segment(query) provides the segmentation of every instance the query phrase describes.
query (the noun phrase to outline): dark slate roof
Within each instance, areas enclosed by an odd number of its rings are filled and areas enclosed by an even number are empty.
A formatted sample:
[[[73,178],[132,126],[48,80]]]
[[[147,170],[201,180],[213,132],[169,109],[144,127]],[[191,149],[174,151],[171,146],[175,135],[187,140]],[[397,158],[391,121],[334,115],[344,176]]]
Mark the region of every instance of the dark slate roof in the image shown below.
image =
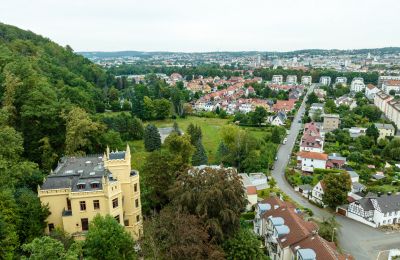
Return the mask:
[[[304,184],[304,185],[297,186],[304,191],[305,190],[309,190],[310,191],[314,188],[312,186],[308,184]]]
[[[365,211],[374,210],[374,207],[370,199],[368,198],[363,198],[355,202],[356,203],[360,204],[360,205],[364,210]]]
[[[58,166],[54,172],[49,175],[41,187],[41,190],[71,188],[72,191],[93,191],[102,189],[102,180],[103,176],[112,180],[112,176],[110,172],[104,168],[103,164],[102,157],[97,155],[85,157],[76,157],[62,158],[60,161]],[[79,183],[82,186],[78,189]]]
[[[119,152],[111,152],[109,155],[109,159],[112,160],[117,160],[124,159],[125,157],[125,151],[121,151]]]
[[[377,197],[375,198],[380,208],[382,213],[396,211],[400,210],[400,195],[383,195],[379,197]]]

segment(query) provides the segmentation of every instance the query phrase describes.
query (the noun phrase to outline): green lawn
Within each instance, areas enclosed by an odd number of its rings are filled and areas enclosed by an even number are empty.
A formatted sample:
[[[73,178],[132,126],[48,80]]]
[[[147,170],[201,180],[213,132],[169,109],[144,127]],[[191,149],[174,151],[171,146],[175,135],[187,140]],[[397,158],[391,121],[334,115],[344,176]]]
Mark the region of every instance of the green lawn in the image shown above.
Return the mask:
[[[191,117],[182,118],[161,120],[148,122],[144,122],[144,124],[151,123],[159,127],[172,127],[175,120],[181,129],[185,132],[189,124],[192,123],[201,127],[203,136],[203,144],[207,152],[209,160],[209,163],[215,163],[216,154],[221,138],[220,134],[220,130],[223,126],[231,123],[228,119],[212,118]],[[139,169],[143,166],[144,159],[147,154],[144,150],[143,140],[129,142],[131,147],[132,153],[132,164],[134,168]],[[247,130],[258,139],[262,139],[268,129],[264,128],[250,127],[240,127]]]

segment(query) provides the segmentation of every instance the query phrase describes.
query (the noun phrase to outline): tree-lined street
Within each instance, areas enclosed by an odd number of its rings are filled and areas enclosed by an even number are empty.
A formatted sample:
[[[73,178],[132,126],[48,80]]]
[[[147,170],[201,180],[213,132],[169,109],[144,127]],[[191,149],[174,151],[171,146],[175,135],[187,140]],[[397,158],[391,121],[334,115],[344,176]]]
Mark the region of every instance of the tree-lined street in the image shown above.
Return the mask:
[[[335,214],[335,218],[340,225],[339,240],[340,246],[343,252],[352,254],[357,259],[376,259],[380,251],[396,248],[400,247],[400,233],[395,233],[387,234],[381,231],[342,216]],[[302,206],[312,210],[315,218],[321,219],[333,216],[328,210],[320,208],[312,204],[305,198],[295,191],[286,180],[284,173],[289,160],[290,155],[294,147],[299,132],[302,128],[302,123],[299,123],[305,111],[305,103],[306,99],[305,97],[291,125],[290,133],[287,137],[287,143],[281,146],[277,154],[278,159],[275,163],[275,166],[272,175],[275,179],[278,187],[294,201]],[[315,85],[312,85],[307,92],[307,97],[313,90]]]

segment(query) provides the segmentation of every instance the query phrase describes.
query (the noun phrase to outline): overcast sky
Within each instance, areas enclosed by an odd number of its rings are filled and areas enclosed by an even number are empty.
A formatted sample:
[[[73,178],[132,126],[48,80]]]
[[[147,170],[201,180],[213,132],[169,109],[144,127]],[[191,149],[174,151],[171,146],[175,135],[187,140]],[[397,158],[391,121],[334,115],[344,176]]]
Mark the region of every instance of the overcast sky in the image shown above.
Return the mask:
[[[268,51],[281,51],[316,48],[329,49],[333,48],[344,49],[385,47],[390,46],[400,46],[400,0],[394,0],[140,0],[2,0],[0,4],[0,21],[33,31],[49,38],[62,45],[70,44],[75,51],[113,51],[128,50],[151,51],[247,51],[251,50]]]

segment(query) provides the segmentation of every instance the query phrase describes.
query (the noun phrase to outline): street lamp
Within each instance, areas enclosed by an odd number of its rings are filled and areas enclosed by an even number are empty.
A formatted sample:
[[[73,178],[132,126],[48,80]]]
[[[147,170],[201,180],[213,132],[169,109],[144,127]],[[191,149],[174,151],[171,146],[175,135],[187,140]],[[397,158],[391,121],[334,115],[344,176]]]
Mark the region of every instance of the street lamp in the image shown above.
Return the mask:
[[[334,239],[333,241],[334,237],[335,231],[338,229],[334,227],[332,230],[332,237],[331,241],[334,242]]]

